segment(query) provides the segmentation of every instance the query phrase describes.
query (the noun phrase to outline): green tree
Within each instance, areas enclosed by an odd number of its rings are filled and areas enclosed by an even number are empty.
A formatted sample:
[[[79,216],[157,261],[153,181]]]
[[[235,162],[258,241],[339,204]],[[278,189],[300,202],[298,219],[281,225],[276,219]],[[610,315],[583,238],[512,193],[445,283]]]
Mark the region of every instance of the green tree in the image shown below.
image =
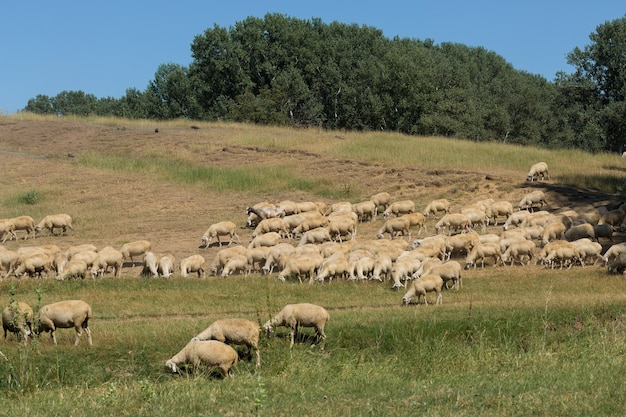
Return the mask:
[[[49,96],[40,94],[34,98],[29,100],[23,111],[30,112],[38,114],[54,114],[55,112],[53,101]]]

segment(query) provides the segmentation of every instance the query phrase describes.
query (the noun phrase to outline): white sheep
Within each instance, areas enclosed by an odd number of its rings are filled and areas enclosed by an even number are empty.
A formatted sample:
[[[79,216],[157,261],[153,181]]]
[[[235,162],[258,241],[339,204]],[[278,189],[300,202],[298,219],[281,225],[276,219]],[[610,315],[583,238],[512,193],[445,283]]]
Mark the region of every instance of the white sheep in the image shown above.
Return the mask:
[[[543,229],[542,235],[542,239],[543,245],[555,240],[563,239],[565,234],[566,228],[564,224],[560,222],[553,222],[555,223],[550,223],[546,225]]]
[[[330,220],[326,217],[317,213],[313,216],[305,216],[304,220],[299,224],[291,230],[292,237],[297,238],[301,234],[310,230],[328,226]]]
[[[175,258],[171,253],[166,253],[158,257],[158,266],[157,270],[160,276],[164,278],[168,278],[172,276],[174,272]]]
[[[518,205],[519,210],[527,209],[528,210],[533,210],[538,203],[540,210],[545,205],[547,205],[547,203],[544,192],[540,190],[536,190],[526,194],[521,200]]]
[[[306,231],[302,236],[298,245],[300,247],[310,243],[319,244],[330,241],[332,240],[328,227],[319,227],[314,229]]]
[[[248,245],[248,249],[254,248],[262,246],[274,246],[280,243],[281,237],[280,233],[274,232],[270,232],[254,237]]]
[[[372,276],[375,265],[375,256],[368,251],[360,250],[354,250],[348,256],[348,260],[350,272],[349,280],[364,280]]]
[[[463,232],[471,230],[472,225],[470,221],[466,215],[459,213],[447,213],[436,223],[435,227],[436,233],[442,233],[444,228],[448,230],[448,236],[452,234],[453,230]]]
[[[224,221],[212,224],[211,224],[201,238],[201,247],[208,248],[210,245],[212,240],[216,239],[219,247],[223,244],[220,239],[221,236],[229,236],[230,240],[228,244],[229,246],[233,243],[233,239],[237,239],[237,242],[240,243],[240,239],[236,232],[237,225],[231,221]]]
[[[28,338],[33,332],[33,310],[27,303],[14,301],[4,308],[2,312],[2,321],[4,333],[4,339],[7,339],[7,332],[14,333],[17,339],[24,338],[24,344],[27,344]]]
[[[479,234],[474,231],[470,231],[470,232],[447,237],[445,241],[445,258],[449,260],[453,253],[463,252],[467,255],[473,247],[479,244]]]
[[[356,232],[357,224],[352,218],[345,216],[331,216],[329,218],[328,229],[332,240],[336,241],[343,242],[343,237],[349,237],[350,240],[354,240],[356,236]]]
[[[71,277],[85,278],[88,270],[88,265],[84,260],[76,259],[71,259],[66,265],[61,273],[57,275],[56,279],[61,281]]]
[[[113,273],[114,277],[119,278],[121,277],[121,272],[123,261],[123,256],[122,252],[110,246],[107,246],[98,251],[98,256],[92,266],[91,273],[93,278],[101,275],[106,271],[108,267],[113,267],[114,271]]]
[[[158,277],[158,258],[153,252],[149,251],[144,254],[143,263],[143,268],[141,274],[143,276],[147,276]]]
[[[291,257],[286,261],[285,266],[278,276],[278,279],[285,283],[286,278],[291,276],[296,275],[300,283],[302,283],[302,279],[305,275],[309,277],[309,283],[312,283],[315,278],[316,271],[323,262],[323,257],[318,254],[306,254],[304,255],[295,255]]]
[[[499,244],[487,243],[476,245],[466,257],[466,264],[465,268],[468,269],[473,265],[475,269],[479,259],[481,262],[481,266],[484,267],[484,263],[486,258],[494,258],[494,268],[501,260],[502,252]]]
[[[623,253],[626,253],[626,242],[621,242],[623,243],[619,243],[611,245],[604,254],[602,260],[604,265],[606,265],[611,261],[618,256]]]
[[[393,266],[393,261],[390,255],[387,253],[380,252],[375,255],[374,262],[374,267],[372,275],[372,279],[377,280],[383,282],[382,276],[384,275],[385,279],[391,277]]]
[[[247,248],[241,245],[235,245],[235,246],[222,249],[218,251],[213,260],[211,266],[211,272],[215,275],[219,275],[227,261],[231,257],[240,254],[246,254]]]
[[[271,247],[265,246],[260,246],[255,248],[247,249],[245,255],[247,259],[247,271],[248,273],[254,270],[262,272],[262,268],[265,264],[270,254]],[[258,268],[255,266],[258,265]]]
[[[403,236],[406,235],[410,236],[410,223],[408,219],[403,217],[399,217],[386,220],[382,227],[378,230],[377,235],[378,239],[383,239],[384,235],[388,233],[391,239],[399,235]]]
[[[307,303],[301,303],[297,304],[288,304],[275,316],[264,324],[263,328],[269,338],[273,332],[273,327],[280,326],[285,326],[290,328],[291,332],[291,341],[290,348],[293,348],[295,335],[299,327],[314,327],[316,332],[316,343],[321,339],[325,345],[326,336],[324,331],[326,324],[330,321],[330,316],[326,309],[318,305]],[[323,351],[324,345],[321,348]]]
[[[54,235],[54,228],[61,228],[61,235],[65,234],[68,229],[72,230],[72,235],[74,232],[71,215],[66,214],[56,214],[52,215],[47,215],[36,225],[34,230],[36,235],[43,229],[48,229],[51,235]]]
[[[4,250],[0,250],[0,268],[5,269],[6,273],[5,277],[8,277],[15,268],[17,264],[19,259],[19,254],[15,251],[10,250],[6,249],[2,249]]]
[[[520,225],[521,227],[525,227],[539,225],[544,226],[549,223],[554,222],[559,220],[559,218],[553,214],[546,211],[540,211],[531,213],[524,219]]]
[[[532,165],[527,175],[527,180],[532,182],[537,178],[541,177],[542,181],[545,179],[549,179],[548,165],[544,162],[539,162],[533,165]]]
[[[287,260],[291,254],[295,253],[296,249],[293,245],[283,242],[269,248],[270,250],[264,266],[262,268],[263,273],[274,273],[274,267],[283,268],[285,266],[282,262]]]
[[[425,217],[423,213],[415,212],[413,213],[405,214],[399,217],[409,219],[409,228],[416,226],[418,230],[417,232],[418,236],[423,231],[427,231],[425,224]]]
[[[331,204],[330,211],[330,213],[351,212],[352,212],[352,203],[348,202],[338,202]]]
[[[174,373],[179,373],[179,369],[180,365],[191,365],[196,369],[202,366],[220,369],[224,377],[233,377],[232,369],[238,362],[238,354],[232,347],[218,340],[206,340],[204,341],[191,341],[180,351],[165,363],[166,368],[170,369]]]
[[[8,238],[15,239],[17,240],[17,236],[15,233],[15,228],[13,222],[9,219],[0,219],[0,237],[2,238],[1,242],[4,243]]]
[[[44,273],[47,274],[52,268],[54,257],[47,253],[42,252],[38,253],[35,253],[29,256],[19,256],[12,274],[19,278],[25,273],[32,277],[36,276],[40,276]]]
[[[260,220],[277,217],[285,217],[285,212],[282,208],[277,206],[263,207],[257,207],[256,205],[251,207],[247,207],[246,212],[247,215],[255,214]]]
[[[378,211],[381,207],[383,211],[386,210],[389,205],[391,201],[391,195],[387,192],[381,192],[372,196],[370,200],[375,204],[376,208],[376,216],[378,213]]]
[[[296,202],[298,210],[300,213],[307,212],[317,212],[321,214],[324,212],[325,208],[320,206],[320,202],[307,201],[303,201],[305,202]],[[321,203],[322,205],[326,203]],[[319,209],[322,208],[322,210]]]
[[[412,279],[418,279],[423,275],[427,275],[432,268],[437,265],[440,265],[444,262],[440,258],[436,257],[428,257],[423,259],[421,264],[417,271],[413,274]]]
[[[35,238],[35,228],[34,219],[30,216],[20,216],[9,219],[14,225],[14,231],[25,231],[27,235],[23,236],[25,241],[30,235],[32,233]]]
[[[374,221],[377,213],[376,208],[377,208],[376,204],[372,201],[364,201],[362,202],[356,203],[352,205],[352,210],[356,213],[358,217],[360,222],[369,219],[370,221]]]
[[[421,297],[423,297],[425,306],[428,304],[426,297],[427,292],[436,292],[436,305],[442,304],[442,296],[441,292],[444,284],[443,280],[439,275],[429,274],[421,277],[413,281],[412,282],[408,290],[405,294],[402,299],[403,304],[407,307],[410,303],[412,298],[417,295],[418,304]]]
[[[236,255],[228,259],[222,271],[221,276],[225,278],[231,275],[236,272],[240,272],[247,273],[248,269],[248,256],[241,254],[240,255]]]
[[[437,199],[431,201],[425,208],[423,213],[426,218],[431,214],[436,218],[438,218],[437,215],[438,212],[450,213],[450,202],[446,199]]]
[[[462,285],[462,276],[461,272],[462,268],[460,263],[456,261],[447,261],[438,265],[433,265],[423,274],[428,275],[437,275],[441,277],[444,283],[444,288],[447,288],[447,282],[452,280],[453,286],[457,291]]]
[[[124,260],[129,259],[134,267],[134,257],[143,256],[146,252],[151,251],[152,246],[150,241],[146,240],[139,240],[137,241],[129,242],[123,245],[120,250],[123,256]]]
[[[87,335],[89,345],[92,345],[92,336],[88,324],[89,320],[92,316],[92,310],[89,304],[81,300],[66,300],[46,305],[39,310],[37,332],[50,332],[53,343],[57,345],[56,334],[56,328],[74,328],[76,332],[76,336],[74,344],[78,346],[83,329]]]
[[[461,214],[465,215],[469,220],[473,227],[480,224],[481,232],[486,231],[486,228],[489,223],[489,219],[486,214],[485,211],[479,208],[469,207],[461,209]]]
[[[563,245],[557,246],[547,252],[546,256],[542,259],[546,267],[550,264],[552,269],[556,263],[559,262],[561,270],[566,264],[570,268],[575,261],[580,260],[580,255],[578,250],[574,244],[568,243],[567,245]]]
[[[601,256],[602,247],[601,243],[589,241],[588,239],[580,239],[582,240],[573,241],[572,244],[574,244],[578,250],[578,259],[583,267],[585,265],[585,261],[588,261],[589,258],[593,259],[593,265],[602,260],[602,254]]]
[[[293,201],[289,200],[284,200],[280,202],[276,205],[276,206],[283,210],[286,216],[297,214],[300,212],[298,205],[298,204]]]
[[[65,250],[65,253],[68,258],[68,260],[78,253],[85,251],[91,251],[98,252],[98,248],[95,245],[86,243],[88,244],[83,244],[70,246],[70,247]]]
[[[339,256],[334,258],[324,260],[319,269],[317,274],[316,281],[323,282],[327,277],[331,282],[333,278],[338,278],[342,277],[345,278],[349,276],[351,269],[347,259],[343,256]]]
[[[180,272],[182,277],[188,277],[188,274],[191,273],[196,272],[199,277],[205,278],[206,266],[206,262],[203,256],[198,254],[194,254],[181,260],[180,265]]]
[[[524,259],[528,257],[528,261],[526,265],[529,265],[534,256],[534,252],[536,248],[536,244],[532,241],[528,240],[519,240],[521,241],[513,242],[502,254],[502,261],[504,264],[510,260],[510,265],[513,266],[514,262],[517,261],[524,266]]]
[[[248,216],[246,223],[247,227],[251,227],[252,228],[256,226],[263,218],[259,217],[256,213],[255,215],[254,210],[250,210],[246,209],[246,212]],[[272,210],[276,208],[275,205],[268,202],[262,202],[254,205],[252,208],[257,209],[267,209]]]
[[[190,340],[195,341],[216,340],[227,344],[244,345],[247,347],[250,354],[254,351],[256,356],[256,368],[260,367],[261,362],[260,353],[258,346],[260,332],[260,328],[258,324],[247,319],[232,318],[216,320],[200,333]]]
[[[72,256],[69,261],[76,260],[81,260],[85,262],[88,268],[91,268],[97,259],[98,257],[98,252],[94,251],[82,251]]]
[[[269,218],[260,221],[257,225],[255,229],[252,234],[252,239],[262,234],[271,232],[275,232],[279,233],[283,237],[288,237],[289,233],[289,230],[285,221],[284,218]]]
[[[521,210],[511,214],[506,220],[503,226],[503,230],[508,230],[512,226],[520,226],[524,221],[531,213],[529,210]]]
[[[384,218],[388,218],[392,214],[397,217],[403,214],[407,214],[415,212],[415,203],[411,200],[404,200],[391,203],[388,208],[384,210],[383,215]]]
[[[505,217],[505,222],[508,217],[513,213],[513,207],[511,203],[503,200],[504,201],[497,201],[488,206],[486,210],[486,214],[489,219],[493,219],[493,223],[496,227],[498,224],[498,217],[503,216]]]
[[[404,286],[403,282],[412,278],[413,274],[420,268],[421,264],[421,260],[417,258],[408,256],[398,258],[392,267],[391,275],[393,282],[392,288],[398,288]]]

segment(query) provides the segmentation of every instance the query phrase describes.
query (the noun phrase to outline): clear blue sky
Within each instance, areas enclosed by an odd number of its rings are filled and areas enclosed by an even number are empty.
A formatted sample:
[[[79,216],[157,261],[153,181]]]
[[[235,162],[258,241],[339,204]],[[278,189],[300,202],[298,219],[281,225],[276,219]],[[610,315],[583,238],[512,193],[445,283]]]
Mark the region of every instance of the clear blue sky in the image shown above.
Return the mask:
[[[622,17],[626,14],[626,4],[621,0],[532,0],[518,1],[496,0],[360,0],[356,1],[326,0],[305,1],[297,0],[209,0],[145,1],[141,0],[75,1],[32,0],[28,1],[5,1],[0,4],[0,112],[9,114],[24,108],[29,100],[39,94],[54,96],[65,90],[80,90],[98,97],[122,97],[127,88],[145,89],[160,64],[171,62],[186,66],[191,62],[190,46],[194,37],[217,25],[228,28],[250,16],[262,17],[267,13],[279,13],[300,19],[321,18],[324,23],[339,22],[377,27],[389,38],[396,36],[422,40],[430,37],[435,43],[454,42],[472,46],[481,46],[502,56],[517,69],[541,75],[552,81],[558,71],[573,72],[566,62],[566,54],[577,46],[581,48],[590,43],[589,36],[599,24]]]

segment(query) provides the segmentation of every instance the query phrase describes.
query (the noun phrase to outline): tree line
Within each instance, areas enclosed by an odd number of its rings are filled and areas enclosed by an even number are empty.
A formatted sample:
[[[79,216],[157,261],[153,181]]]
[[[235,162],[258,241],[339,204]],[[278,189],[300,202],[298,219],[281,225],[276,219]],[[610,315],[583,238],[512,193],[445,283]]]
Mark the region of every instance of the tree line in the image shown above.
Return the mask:
[[[96,115],[159,120],[182,118],[211,121],[222,120],[291,126],[317,126],[330,129],[394,131],[414,135],[437,135],[481,141],[492,141],[557,148],[577,148],[595,152],[624,150],[626,122],[626,17],[601,24],[590,36],[591,44],[568,53],[567,62],[576,69],[571,75],[560,71],[552,83],[543,77],[515,69],[500,56],[481,47],[470,47],[456,43],[435,44],[431,39],[385,38],[381,30],[372,27],[334,22],[327,24],[318,19],[304,20],[277,14],[268,14],[261,18],[250,17],[227,29],[217,25],[194,38],[191,47],[193,61],[188,67],[173,63],[160,64],[144,92],[130,87],[121,98],[99,98],[81,91],[64,91],[53,97],[39,95],[29,101],[23,111],[48,114]]]

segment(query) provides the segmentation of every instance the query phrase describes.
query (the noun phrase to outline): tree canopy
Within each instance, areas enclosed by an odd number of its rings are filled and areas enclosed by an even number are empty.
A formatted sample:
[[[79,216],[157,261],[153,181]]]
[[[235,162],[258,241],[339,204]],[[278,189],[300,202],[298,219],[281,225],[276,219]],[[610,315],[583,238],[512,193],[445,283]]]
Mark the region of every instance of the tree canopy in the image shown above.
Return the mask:
[[[602,24],[590,36],[591,43],[582,49],[575,48],[566,59],[577,70],[572,74],[559,73],[553,83],[543,77],[517,70],[495,53],[482,48],[453,43],[436,44],[430,39],[386,38],[377,28],[334,22],[327,24],[318,19],[305,20],[269,13],[264,18],[250,17],[227,29],[216,25],[193,38],[191,49],[193,60],[188,68],[171,62],[159,66],[144,92],[130,88],[124,97],[99,99],[81,91],[64,91],[53,97],[40,95],[30,100],[24,110],[39,113],[112,115],[132,118],[222,120],[294,126],[319,126],[330,129],[395,131],[415,135],[438,135],[482,141],[494,141],[551,147],[573,147],[594,151],[622,151],[626,146],[626,103],[626,17]]]

